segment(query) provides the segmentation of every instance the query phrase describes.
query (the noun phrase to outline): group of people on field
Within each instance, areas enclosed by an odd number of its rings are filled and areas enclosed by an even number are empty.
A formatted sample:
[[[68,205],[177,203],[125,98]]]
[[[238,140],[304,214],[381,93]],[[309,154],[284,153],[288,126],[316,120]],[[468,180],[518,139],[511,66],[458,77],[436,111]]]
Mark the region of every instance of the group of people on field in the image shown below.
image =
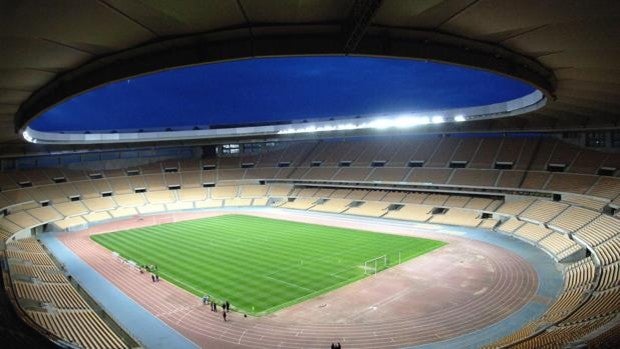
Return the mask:
[[[210,300],[210,295],[206,294],[202,297],[202,301],[203,305],[210,304],[211,307],[211,311],[216,312],[218,312],[217,308],[218,306],[215,300]],[[227,301],[223,302],[222,302],[221,306],[223,311],[222,310],[222,314],[224,322],[228,321],[227,320],[227,313],[230,312],[230,303]]]

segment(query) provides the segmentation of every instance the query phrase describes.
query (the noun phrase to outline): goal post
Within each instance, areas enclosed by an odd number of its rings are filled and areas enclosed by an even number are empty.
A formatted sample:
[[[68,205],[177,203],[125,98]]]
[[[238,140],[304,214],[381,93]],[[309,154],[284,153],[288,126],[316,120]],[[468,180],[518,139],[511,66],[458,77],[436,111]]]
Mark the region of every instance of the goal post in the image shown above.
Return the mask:
[[[364,272],[367,275],[373,275],[382,270],[386,269],[388,265],[388,260],[387,255],[383,255],[378,257],[365,261],[363,266]]]

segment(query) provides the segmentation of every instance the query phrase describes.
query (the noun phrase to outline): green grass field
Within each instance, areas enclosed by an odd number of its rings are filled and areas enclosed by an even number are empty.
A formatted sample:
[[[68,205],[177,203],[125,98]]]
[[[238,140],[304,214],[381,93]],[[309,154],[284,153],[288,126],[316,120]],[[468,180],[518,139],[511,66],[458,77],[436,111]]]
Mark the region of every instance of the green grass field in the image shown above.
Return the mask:
[[[364,261],[387,254],[388,267],[398,264],[399,254],[402,262],[436,249],[445,244],[439,241],[280,220],[241,215],[225,215],[216,217],[160,225],[92,236],[94,241],[130,260],[142,264],[157,264],[161,277],[199,296],[206,293],[219,300],[228,300],[234,309],[254,315],[264,315],[322,294],[365,277]]]

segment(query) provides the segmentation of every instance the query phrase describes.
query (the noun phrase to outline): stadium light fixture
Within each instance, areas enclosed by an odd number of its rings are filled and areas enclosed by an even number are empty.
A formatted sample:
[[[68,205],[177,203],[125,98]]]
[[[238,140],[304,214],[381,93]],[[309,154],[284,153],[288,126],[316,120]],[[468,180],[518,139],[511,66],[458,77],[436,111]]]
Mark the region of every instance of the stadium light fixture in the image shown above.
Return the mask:
[[[28,130],[24,130],[26,131],[22,132],[22,136],[24,139],[25,140],[30,143],[35,143],[36,145],[37,141],[35,137],[34,139],[29,133]]]
[[[431,120],[432,123],[436,124],[440,124],[445,122],[445,120],[443,116],[433,116]]]
[[[454,121],[457,122],[462,122],[466,120],[464,116],[462,115],[457,115],[454,117]]]

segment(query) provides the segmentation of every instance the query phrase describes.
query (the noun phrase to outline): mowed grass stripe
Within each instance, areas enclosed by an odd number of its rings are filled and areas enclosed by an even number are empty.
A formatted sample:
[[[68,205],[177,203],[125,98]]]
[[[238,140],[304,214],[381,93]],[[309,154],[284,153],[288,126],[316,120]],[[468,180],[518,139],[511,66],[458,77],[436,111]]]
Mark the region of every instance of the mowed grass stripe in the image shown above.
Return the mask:
[[[255,315],[266,314],[337,288],[364,277],[363,262],[384,255],[388,256],[390,266],[397,264],[399,255],[403,262],[444,245],[439,241],[272,219],[240,215],[225,215],[209,218],[168,224],[92,236],[93,240],[131,260],[141,264],[157,264],[161,277],[199,296],[207,293],[220,301],[229,300],[235,309]]]

